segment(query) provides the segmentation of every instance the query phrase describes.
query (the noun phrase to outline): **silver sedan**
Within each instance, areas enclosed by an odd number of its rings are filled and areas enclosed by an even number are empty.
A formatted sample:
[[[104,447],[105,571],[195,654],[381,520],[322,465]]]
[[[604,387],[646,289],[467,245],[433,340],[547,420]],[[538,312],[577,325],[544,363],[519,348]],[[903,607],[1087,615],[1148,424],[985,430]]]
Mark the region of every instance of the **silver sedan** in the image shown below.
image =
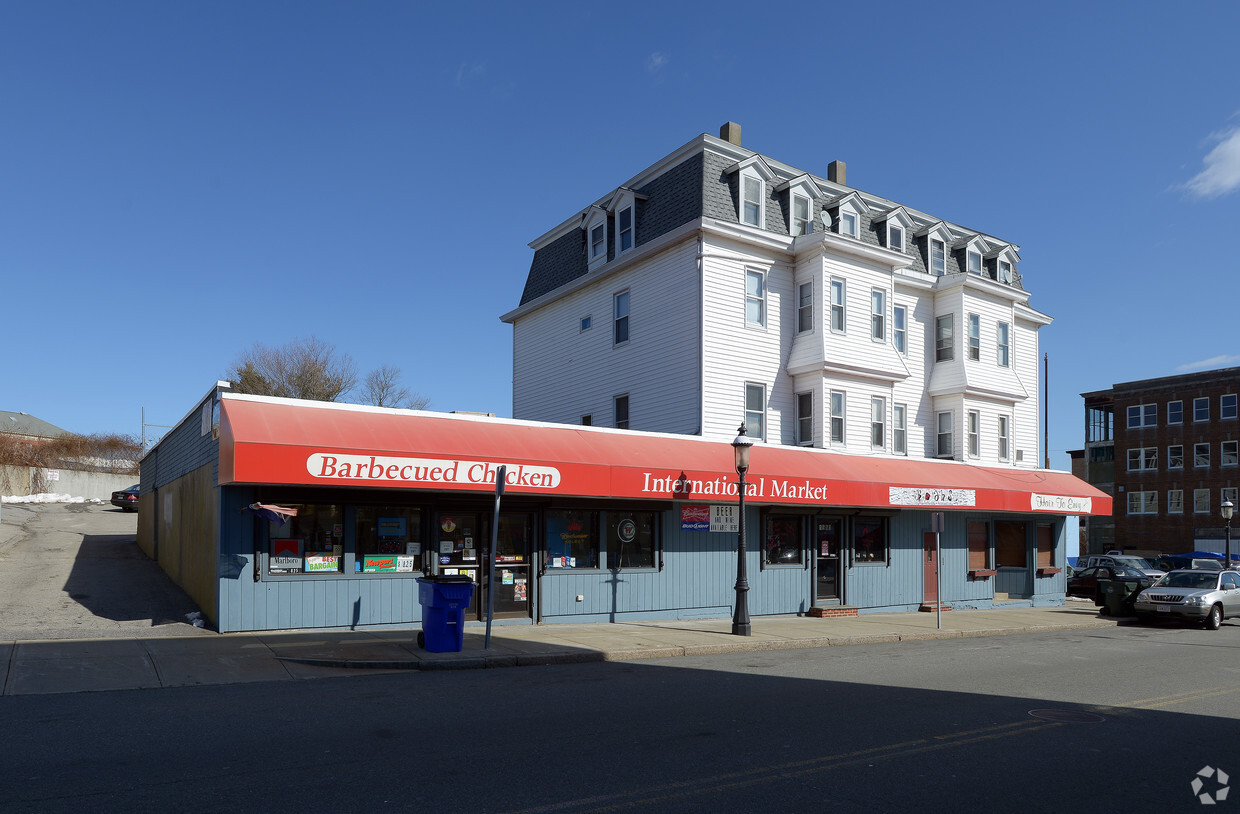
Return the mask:
[[[1177,570],[1169,573],[1154,585],[1142,591],[1135,601],[1135,614],[1143,621],[1165,618],[1201,622],[1208,630],[1217,630],[1225,618],[1240,617],[1240,573],[1231,570],[1218,572],[1194,570]]]

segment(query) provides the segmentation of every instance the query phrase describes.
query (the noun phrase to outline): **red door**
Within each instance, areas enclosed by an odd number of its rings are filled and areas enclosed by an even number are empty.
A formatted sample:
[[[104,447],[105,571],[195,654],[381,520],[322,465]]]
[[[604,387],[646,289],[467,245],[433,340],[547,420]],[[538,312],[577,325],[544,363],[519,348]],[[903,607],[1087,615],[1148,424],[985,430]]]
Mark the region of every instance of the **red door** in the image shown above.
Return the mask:
[[[923,560],[923,604],[933,608],[938,600],[938,582],[936,548],[936,534],[932,532],[925,532],[923,536],[924,555]]]

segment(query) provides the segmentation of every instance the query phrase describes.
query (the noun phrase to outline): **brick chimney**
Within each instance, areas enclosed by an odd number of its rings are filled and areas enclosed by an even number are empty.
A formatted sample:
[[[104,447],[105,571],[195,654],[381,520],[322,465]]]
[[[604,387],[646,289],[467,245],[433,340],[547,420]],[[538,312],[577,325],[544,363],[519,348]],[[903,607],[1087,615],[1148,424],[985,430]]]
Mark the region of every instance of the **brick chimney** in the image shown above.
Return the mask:
[[[828,166],[828,180],[841,185],[847,185],[846,178],[846,165],[844,161],[834,160]]]
[[[733,122],[726,122],[720,129],[719,137],[723,140],[727,141],[737,146],[741,146],[741,126]]]

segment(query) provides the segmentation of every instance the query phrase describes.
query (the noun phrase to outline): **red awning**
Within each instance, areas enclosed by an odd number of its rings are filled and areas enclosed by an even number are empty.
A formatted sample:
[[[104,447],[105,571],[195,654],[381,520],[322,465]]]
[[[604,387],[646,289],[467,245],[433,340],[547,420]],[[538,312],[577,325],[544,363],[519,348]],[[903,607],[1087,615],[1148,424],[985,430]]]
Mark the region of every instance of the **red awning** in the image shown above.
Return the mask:
[[[587,497],[711,501],[735,499],[737,488],[731,444],[697,437],[621,431],[606,429],[225,394],[222,398],[219,483],[276,484],[493,492],[496,468],[506,466],[506,493]],[[831,450],[756,444],[752,451],[745,496],[756,503],[877,508],[921,508],[1110,515],[1111,497],[1066,472],[977,466],[960,462],[850,455]]]

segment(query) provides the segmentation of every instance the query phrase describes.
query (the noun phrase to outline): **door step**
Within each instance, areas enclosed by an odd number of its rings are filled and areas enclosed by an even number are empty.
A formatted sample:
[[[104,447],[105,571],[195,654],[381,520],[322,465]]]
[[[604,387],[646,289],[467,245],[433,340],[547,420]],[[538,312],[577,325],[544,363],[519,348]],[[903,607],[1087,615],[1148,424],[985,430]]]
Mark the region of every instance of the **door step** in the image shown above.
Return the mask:
[[[822,618],[858,617],[858,608],[851,606],[833,605],[835,606],[818,606],[810,608],[806,613],[807,617]]]
[[[950,604],[944,602],[936,604],[934,603],[924,603],[918,607],[918,612],[933,612],[937,610],[948,611],[952,610]]]

